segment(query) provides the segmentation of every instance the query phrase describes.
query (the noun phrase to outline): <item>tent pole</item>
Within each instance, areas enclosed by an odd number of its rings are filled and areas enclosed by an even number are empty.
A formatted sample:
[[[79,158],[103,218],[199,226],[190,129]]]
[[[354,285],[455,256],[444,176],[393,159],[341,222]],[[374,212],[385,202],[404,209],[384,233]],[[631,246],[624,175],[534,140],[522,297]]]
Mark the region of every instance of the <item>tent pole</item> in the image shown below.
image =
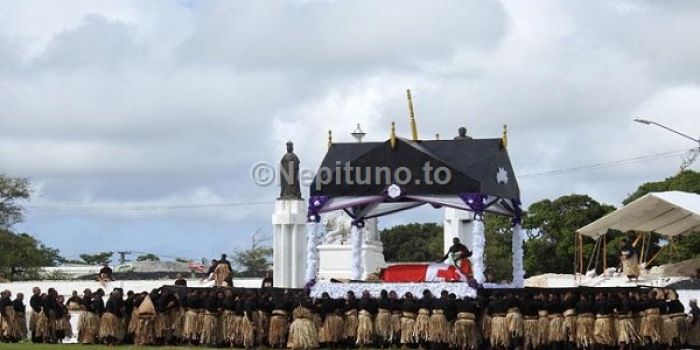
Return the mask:
[[[585,272],[587,272],[590,270],[591,264],[595,261],[597,264],[597,258],[600,240],[600,237],[597,237],[596,240],[592,254],[591,259],[590,259],[587,267]]]
[[[583,235],[579,233],[579,269],[581,274],[585,273],[584,272],[583,270],[584,254],[583,239]]]
[[[666,245],[662,247],[661,248],[648,262],[647,265],[651,264],[658,256],[663,250],[664,248],[668,246],[669,245]]]
[[[603,242],[603,272],[604,274],[607,269],[607,232],[602,236]]]
[[[576,284],[577,278],[577,274],[578,266],[577,268],[578,254],[578,233],[576,233],[575,238],[575,249],[573,257],[573,273],[574,281]]]

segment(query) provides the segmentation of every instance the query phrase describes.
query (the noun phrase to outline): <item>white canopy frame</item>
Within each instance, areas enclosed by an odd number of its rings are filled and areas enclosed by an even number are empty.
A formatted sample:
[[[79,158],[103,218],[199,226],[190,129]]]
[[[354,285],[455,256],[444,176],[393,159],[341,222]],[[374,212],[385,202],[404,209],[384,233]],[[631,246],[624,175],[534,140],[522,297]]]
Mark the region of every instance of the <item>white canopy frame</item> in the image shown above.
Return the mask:
[[[635,231],[640,232],[654,232],[668,237],[688,234],[695,231],[700,231],[700,194],[677,191],[648,193],[625,206],[577,230],[581,234],[595,239],[611,230],[617,230],[623,232]]]
[[[583,272],[583,236],[587,236],[596,240],[596,248],[593,253],[595,255],[598,249],[602,247],[603,265],[604,269],[607,269],[606,253],[607,234],[611,229],[623,232],[648,233],[654,232],[663,236],[672,241],[674,237],[700,231],[700,195],[693,193],[678,191],[648,193],[623,207],[577,230],[577,239],[575,259],[575,266],[578,265],[579,274]]]

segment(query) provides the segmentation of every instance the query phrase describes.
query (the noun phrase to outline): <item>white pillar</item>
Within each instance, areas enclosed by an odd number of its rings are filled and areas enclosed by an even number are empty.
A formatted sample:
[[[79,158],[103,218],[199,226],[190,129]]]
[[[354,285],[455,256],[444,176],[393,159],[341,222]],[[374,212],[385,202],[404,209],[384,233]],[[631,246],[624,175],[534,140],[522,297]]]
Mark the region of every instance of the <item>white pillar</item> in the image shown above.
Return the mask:
[[[452,208],[444,208],[444,222],[443,226],[444,230],[443,232],[444,246],[443,252],[447,252],[452,245],[452,240],[456,237],[471,250],[473,250],[473,223],[474,215],[472,211],[460,210]]]
[[[351,245],[352,249],[351,274],[351,278],[354,280],[361,280],[364,272],[363,270],[364,265],[362,260],[363,233],[364,229],[355,225],[353,225],[351,229]]]
[[[474,278],[479,284],[484,283],[485,279],[485,266],[484,262],[485,246],[485,237],[484,233],[485,229],[483,218],[474,220],[473,231],[473,254],[471,259]]]
[[[524,285],[524,276],[525,274],[523,262],[523,242],[522,227],[520,223],[518,223],[513,226],[512,241],[512,250],[513,286],[521,289]]]
[[[307,245],[306,227],[307,215],[307,209],[305,201],[298,199],[285,199],[283,200],[277,200],[275,204],[275,211],[272,216],[273,230],[273,281],[275,287],[286,288],[302,288],[305,282],[304,280],[306,269]]]

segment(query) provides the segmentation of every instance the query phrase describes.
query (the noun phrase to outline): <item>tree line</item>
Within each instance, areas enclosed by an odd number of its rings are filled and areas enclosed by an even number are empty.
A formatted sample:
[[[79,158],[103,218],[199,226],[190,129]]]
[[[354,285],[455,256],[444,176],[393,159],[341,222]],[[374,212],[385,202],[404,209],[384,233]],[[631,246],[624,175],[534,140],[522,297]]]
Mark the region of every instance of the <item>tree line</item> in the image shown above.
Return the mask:
[[[615,210],[614,206],[602,203],[585,194],[572,194],[553,199],[544,199],[531,204],[523,213],[523,228],[527,235],[524,245],[524,267],[528,276],[544,273],[572,273],[576,240],[575,230]],[[13,226],[22,221],[24,216],[21,202],[29,199],[31,194],[29,179],[0,175],[0,278],[15,280],[40,278],[38,267],[57,265],[61,263],[80,263],[95,265],[112,261],[114,252],[110,251],[79,255],[81,260],[70,260],[61,256],[58,249],[48,247],[28,233],[14,231]],[[443,256],[443,227],[435,223],[412,223],[388,228],[381,231],[386,262],[415,262],[434,261]],[[512,274],[511,257],[511,227],[509,218],[490,214],[485,215],[486,240],[485,255],[487,271],[496,280],[509,280]],[[653,263],[658,264],[700,257],[700,235],[688,235],[667,243],[661,236],[651,233],[647,256],[659,255]],[[271,265],[272,248],[262,240],[253,240],[251,247],[235,249],[230,259],[239,269],[239,274],[243,276],[261,276]],[[691,170],[687,170],[661,181],[642,184],[622,202],[626,204],[650,192],[677,190],[700,194],[700,173]],[[617,266],[619,257],[618,253],[624,234],[617,233],[608,237],[606,255],[609,266]],[[589,258],[595,249],[595,241],[584,237],[583,246],[584,255]],[[156,261],[161,260],[156,254],[148,253],[136,257],[136,261]],[[660,249],[667,244],[672,245],[673,249]],[[592,265],[599,270],[603,267]]]
[[[576,242],[576,230],[615,210],[614,206],[602,203],[585,194],[572,194],[553,199],[544,199],[531,204],[523,213],[523,228],[527,234],[524,244],[524,266],[527,276],[531,276],[544,273],[573,273]],[[381,236],[384,243],[384,253],[387,262],[433,261],[443,256],[443,229],[441,225],[430,223],[400,225],[383,230]],[[495,280],[510,280],[512,275],[511,244],[512,231],[509,218],[486,214],[485,219],[485,263],[488,271]],[[662,264],[700,257],[700,234],[692,234],[677,238],[672,242],[666,242],[660,235],[651,233],[647,256],[651,257],[659,254],[652,264]],[[622,202],[627,204],[650,192],[678,190],[700,194],[700,173],[690,170],[686,170],[661,181],[643,183]],[[607,249],[605,253],[609,267],[617,266],[619,262],[619,250],[625,237],[635,240],[637,235],[617,233],[607,234]],[[584,236],[583,243],[584,256],[588,259],[593,253],[595,246],[595,240]],[[599,264],[589,266],[601,272],[603,267]],[[672,248],[661,250],[661,246],[671,244]],[[588,267],[584,260],[584,268]]]

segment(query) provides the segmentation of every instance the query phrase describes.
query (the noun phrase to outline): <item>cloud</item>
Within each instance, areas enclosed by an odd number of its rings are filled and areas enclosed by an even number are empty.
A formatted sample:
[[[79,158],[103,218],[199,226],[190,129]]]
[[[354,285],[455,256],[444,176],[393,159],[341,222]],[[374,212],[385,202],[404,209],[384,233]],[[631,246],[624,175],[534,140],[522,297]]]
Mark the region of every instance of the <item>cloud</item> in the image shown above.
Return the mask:
[[[0,170],[19,176],[30,176],[40,189],[31,203],[34,207],[83,205],[96,207],[161,206],[190,203],[275,200],[277,188],[255,186],[249,175],[251,165],[260,161],[276,163],[284,152],[284,143],[292,138],[303,165],[313,169],[322,159],[330,128],[335,141],[351,141],[350,132],[360,122],[369,140],[385,140],[393,120],[401,136],[409,135],[405,89],[412,89],[421,138],[452,137],[459,126],[466,126],[473,137],[500,137],[504,123],[509,129],[509,152],[517,174],[532,174],[690,148],[692,143],[660,129],[631,122],[635,116],[652,119],[697,136],[700,52],[694,40],[699,34],[700,9],[695,2],[664,3],[619,1],[589,4],[555,1],[509,2],[315,1],[271,2],[208,2],[74,1],[67,3],[22,1],[3,4],[0,11]],[[202,256],[244,242],[258,226],[270,230],[271,205],[219,209],[132,211],[71,211],[31,210],[22,227],[72,254],[83,248],[66,244],[65,240],[90,241],[90,248],[106,250],[111,245],[125,249],[168,242],[160,252]],[[673,175],[681,162],[676,155],[587,171],[530,177],[520,181],[524,203],[584,191],[607,203],[617,204],[640,183]],[[440,211],[422,210],[407,216],[400,215],[381,221],[387,224],[417,219],[440,220]],[[109,239],[92,242],[95,235]]]

